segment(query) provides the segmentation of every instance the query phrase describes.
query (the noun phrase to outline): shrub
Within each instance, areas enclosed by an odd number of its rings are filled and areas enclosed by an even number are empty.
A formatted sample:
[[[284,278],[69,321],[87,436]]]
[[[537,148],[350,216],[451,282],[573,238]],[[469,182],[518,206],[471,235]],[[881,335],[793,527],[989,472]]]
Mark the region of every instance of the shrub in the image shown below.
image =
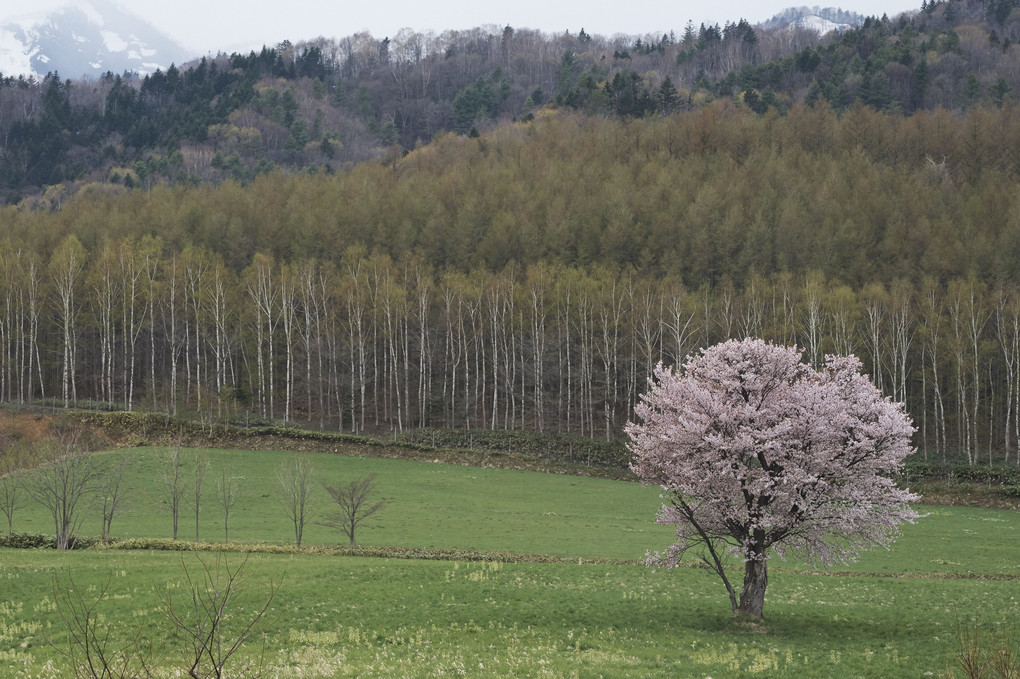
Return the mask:
[[[56,549],[57,544],[55,536],[38,533],[15,532],[6,534],[0,534],[0,548],[27,549]],[[102,539],[92,536],[74,536],[70,542],[70,549],[87,549],[102,543]]]
[[[19,549],[54,549],[56,545],[55,537],[36,533],[16,532],[0,535],[0,547]]]
[[[950,668],[942,677],[950,679],[961,676],[965,679],[1015,679],[1020,676],[1020,641],[1015,627],[986,632],[960,624],[958,628],[959,649],[956,657],[959,673]]]

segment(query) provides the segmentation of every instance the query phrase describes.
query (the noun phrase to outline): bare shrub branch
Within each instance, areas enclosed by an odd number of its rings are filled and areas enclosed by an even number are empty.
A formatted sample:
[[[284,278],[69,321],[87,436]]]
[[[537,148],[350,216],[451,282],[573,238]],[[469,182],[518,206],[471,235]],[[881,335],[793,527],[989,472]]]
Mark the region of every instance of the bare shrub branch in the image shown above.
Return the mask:
[[[250,559],[247,555],[238,565],[233,567],[221,553],[212,563],[199,559],[201,572],[195,577],[182,559],[182,566],[188,586],[188,594],[182,603],[176,602],[168,589],[163,600],[164,612],[168,620],[185,636],[191,649],[188,655],[188,675],[194,679],[226,677],[224,668],[245,642],[255,634],[282,582],[269,583],[267,596],[257,596],[254,609],[247,609],[248,600],[260,589],[248,584]],[[232,676],[257,677],[261,675],[262,659],[230,674]]]
[[[103,618],[99,610],[100,603],[106,598],[110,583],[109,576],[93,599],[85,599],[69,568],[64,584],[54,577],[53,596],[67,636],[66,648],[54,646],[59,653],[68,660],[76,679],[140,679],[153,676],[148,662],[151,652],[151,644],[141,637],[141,628],[137,628],[133,637],[122,645],[114,646],[111,640],[112,624],[102,622]]]

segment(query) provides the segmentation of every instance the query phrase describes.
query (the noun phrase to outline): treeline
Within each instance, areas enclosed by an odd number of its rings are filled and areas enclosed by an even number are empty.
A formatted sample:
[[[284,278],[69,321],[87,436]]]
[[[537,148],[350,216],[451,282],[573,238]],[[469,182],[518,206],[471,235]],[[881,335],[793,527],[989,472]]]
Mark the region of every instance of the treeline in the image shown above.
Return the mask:
[[[858,353],[888,395],[906,402],[919,427],[918,445],[928,456],[1017,462],[1017,263],[1020,259],[1020,195],[1013,191],[1020,168],[1020,123],[1011,104],[958,115],[944,110],[901,117],[858,106],[839,116],[830,107],[799,104],[783,115],[760,116],[720,101],[685,115],[626,121],[557,113],[474,138],[450,134],[408,155],[331,174],[261,176],[248,185],[154,187],[116,195],[88,190],[50,210],[0,209],[0,392],[4,401],[146,409],[214,418],[238,416],[307,422],[349,433],[430,426],[534,430],[618,437],[651,368],[728,337],[752,335],[803,346],[813,361],[829,351]]]
[[[678,277],[659,278],[604,266],[589,269],[545,263],[499,270],[437,271],[415,256],[396,260],[352,246],[339,260],[296,259],[283,263],[259,252],[239,274],[230,269],[219,255],[199,246],[177,251],[156,238],[106,240],[90,250],[71,234],[47,257],[6,240],[0,280],[0,397],[7,403],[152,410],[213,420],[300,422],[347,433],[403,431],[416,428],[517,429],[578,434],[610,440],[619,436],[656,363],[677,364],[693,351],[729,337],[755,336],[801,347],[815,364],[827,353],[860,355],[876,383],[892,398],[906,403],[919,429],[916,442],[925,460],[951,459],[1017,464],[1020,427],[1020,286],[990,286],[973,279],[906,281],[851,287],[817,273],[752,275],[744,285],[722,284],[691,289]]]
[[[1020,13],[1014,14],[1016,3],[1011,0],[959,0],[926,2],[919,13],[867,18],[860,27],[828,35],[816,43],[793,45],[787,53],[762,59],[755,48],[756,34],[733,24],[729,33],[703,30],[678,57],[679,61],[701,67],[693,86],[715,96],[731,96],[761,114],[774,107],[781,111],[793,103],[824,100],[840,113],[860,103],[884,111],[908,115],[918,111],[940,108],[961,111],[978,106],[1000,106],[1020,89],[1015,70],[1020,58]]]
[[[839,117],[830,107],[797,105],[784,116],[758,116],[721,101],[700,110],[666,118],[626,121],[562,114],[499,129],[476,140],[452,134],[388,163],[365,163],[339,173],[292,176],[277,172],[261,176],[246,187],[230,181],[215,187],[160,187],[115,195],[89,190],[48,210],[0,210],[0,234],[20,239],[38,253],[52,252],[63,235],[74,232],[90,250],[106,239],[157,234],[178,252],[193,244],[221,255],[227,267],[238,273],[261,251],[281,261],[313,258],[336,262],[353,243],[397,261],[415,254],[436,269],[499,271],[512,262],[524,267],[542,261],[580,267],[631,267],[647,276],[678,275],[689,285],[745,284],[750,273],[819,271],[855,288],[904,276],[913,281],[974,276],[988,284],[1016,281],[1016,262],[1020,260],[1020,197],[1014,189],[1020,170],[1020,120],[1013,105],[957,115],[944,110],[903,118],[860,106]]]
[[[0,201],[38,206],[38,197],[52,186],[43,204],[64,199],[89,182],[108,191],[162,183],[188,185],[232,179],[245,184],[275,168],[332,171],[364,160],[397,157],[448,132],[479,134],[505,122],[545,115],[551,109],[569,109],[600,117],[643,118],[693,111],[720,99],[764,116],[772,109],[781,114],[800,103],[823,103],[841,114],[861,105],[899,114],[945,109],[958,112],[1004,105],[1020,87],[1020,16],[1011,0],[955,0],[926,3],[918,13],[867,19],[861,27],[822,37],[802,29],[753,27],[745,20],[720,25],[699,25],[655,35],[602,37],[580,30],[556,36],[510,26],[427,33],[405,30],[381,40],[364,32],[340,39],[281,44],[246,54],[220,55],[139,78],[126,74],[73,82],[52,73],[40,82],[0,76]]]

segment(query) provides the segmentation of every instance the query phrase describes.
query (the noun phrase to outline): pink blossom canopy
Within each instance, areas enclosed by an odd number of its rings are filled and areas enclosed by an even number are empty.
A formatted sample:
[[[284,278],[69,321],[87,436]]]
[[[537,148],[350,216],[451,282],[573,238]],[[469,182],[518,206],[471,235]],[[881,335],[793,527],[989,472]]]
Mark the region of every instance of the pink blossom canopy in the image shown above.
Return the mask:
[[[911,451],[910,440],[914,429],[901,404],[882,397],[854,357],[828,357],[819,371],[804,363],[798,350],[751,339],[721,343],[689,358],[680,374],[659,365],[636,411],[637,422],[628,424],[634,472],[647,483],[660,484],[667,500],[657,520],[677,527],[677,539],[664,560],[674,566],[688,548],[710,539],[724,542],[747,561],[765,561],[770,551],[796,553],[815,563],[850,562],[864,547],[888,545],[902,522],[912,522],[918,515],[907,505],[918,497],[896,486],[891,477]]]

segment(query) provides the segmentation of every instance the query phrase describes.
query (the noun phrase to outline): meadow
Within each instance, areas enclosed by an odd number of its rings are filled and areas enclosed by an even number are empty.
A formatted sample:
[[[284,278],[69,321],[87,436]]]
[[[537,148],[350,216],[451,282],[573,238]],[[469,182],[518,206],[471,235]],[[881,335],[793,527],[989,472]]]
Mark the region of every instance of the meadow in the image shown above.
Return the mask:
[[[926,506],[929,515],[907,528],[891,551],[872,552],[838,574],[812,572],[803,564],[773,560],[763,625],[734,622],[723,588],[714,576],[695,567],[656,571],[639,564],[647,549],[665,548],[671,531],[652,522],[659,502],[657,489],[626,482],[410,461],[316,455],[315,517],[327,509],[321,485],[375,473],[379,497],[388,504],[358,537],[360,544],[490,550],[565,557],[560,563],[514,563],[389,559],[297,554],[252,555],[247,606],[263,601],[271,583],[282,583],[264,624],[262,641],[248,643],[239,664],[261,656],[267,676],[398,676],[747,677],[936,677],[953,666],[960,625],[986,632],[1012,629],[1020,618],[1020,554],[1017,512]],[[73,586],[87,598],[107,589],[98,609],[116,639],[128,639],[132,630],[159,641],[152,657],[172,677],[181,635],[168,632],[160,610],[166,599],[185,588],[185,570],[193,574],[219,557],[209,552],[0,550],[0,677],[66,677],[59,650],[67,646],[54,595]],[[223,468],[243,470],[242,496],[230,514],[230,541],[292,543],[291,525],[280,507],[275,471],[285,453],[202,450],[210,461],[200,516],[200,537],[211,542],[223,541],[222,510],[215,502],[216,480]],[[162,499],[162,474],[155,449],[141,448],[100,454],[108,459],[131,456],[124,510],[113,522],[114,537],[169,537],[169,516]],[[17,530],[46,532],[48,517],[37,507],[25,507],[15,516]],[[306,544],[343,544],[347,538],[314,523],[306,531]],[[194,538],[194,515],[181,517],[181,538]],[[610,564],[589,562],[600,557],[635,561]],[[236,565],[244,557],[231,553],[220,558]]]

